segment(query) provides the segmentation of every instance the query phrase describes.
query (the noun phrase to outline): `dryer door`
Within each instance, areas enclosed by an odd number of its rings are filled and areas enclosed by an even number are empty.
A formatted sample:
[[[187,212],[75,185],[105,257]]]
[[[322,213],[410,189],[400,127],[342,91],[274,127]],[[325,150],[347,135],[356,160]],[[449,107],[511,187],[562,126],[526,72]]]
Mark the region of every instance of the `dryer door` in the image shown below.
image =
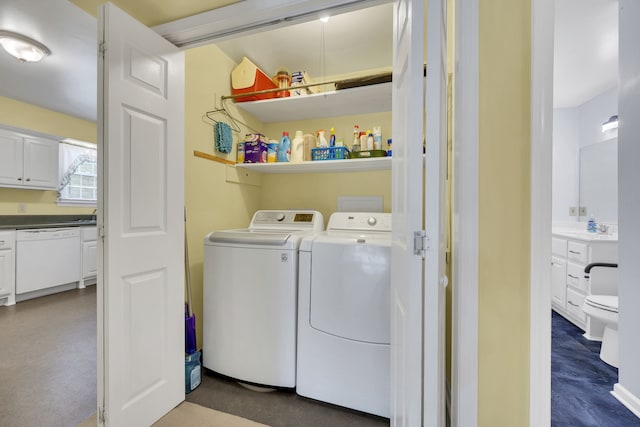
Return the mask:
[[[311,284],[310,325],[316,329],[346,339],[378,344],[390,344],[390,242],[379,239],[359,239],[355,237],[331,243],[319,241],[314,242],[312,255]]]

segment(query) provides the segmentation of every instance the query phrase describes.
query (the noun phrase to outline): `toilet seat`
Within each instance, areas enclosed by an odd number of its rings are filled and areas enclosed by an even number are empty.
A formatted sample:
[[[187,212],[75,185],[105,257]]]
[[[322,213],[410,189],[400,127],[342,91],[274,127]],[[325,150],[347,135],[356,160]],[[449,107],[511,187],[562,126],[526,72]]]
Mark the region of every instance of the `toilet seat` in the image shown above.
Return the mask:
[[[618,296],[602,295],[588,295],[585,299],[585,304],[595,308],[605,310],[614,313],[618,314]]]

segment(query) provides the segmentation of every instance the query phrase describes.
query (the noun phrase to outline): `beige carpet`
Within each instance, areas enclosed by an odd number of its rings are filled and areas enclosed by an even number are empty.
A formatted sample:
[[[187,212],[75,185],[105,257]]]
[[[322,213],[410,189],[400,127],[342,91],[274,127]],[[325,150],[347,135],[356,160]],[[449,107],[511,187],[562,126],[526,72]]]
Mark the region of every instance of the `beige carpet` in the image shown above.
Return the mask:
[[[185,401],[172,410],[153,425],[153,427],[268,427],[267,425],[259,423],[240,417],[211,409],[189,402]],[[79,427],[93,427],[97,426],[95,414],[77,426]]]

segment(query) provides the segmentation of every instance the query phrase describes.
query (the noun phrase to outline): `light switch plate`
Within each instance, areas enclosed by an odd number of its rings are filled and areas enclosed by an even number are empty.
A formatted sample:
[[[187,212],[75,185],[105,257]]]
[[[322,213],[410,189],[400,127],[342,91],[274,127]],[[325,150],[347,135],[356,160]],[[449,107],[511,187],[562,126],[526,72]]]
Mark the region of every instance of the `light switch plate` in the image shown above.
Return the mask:
[[[573,207],[569,207],[569,216],[577,216],[577,207],[571,206]]]
[[[579,206],[579,215],[582,216],[587,216],[587,207],[585,207],[581,206],[580,208]]]

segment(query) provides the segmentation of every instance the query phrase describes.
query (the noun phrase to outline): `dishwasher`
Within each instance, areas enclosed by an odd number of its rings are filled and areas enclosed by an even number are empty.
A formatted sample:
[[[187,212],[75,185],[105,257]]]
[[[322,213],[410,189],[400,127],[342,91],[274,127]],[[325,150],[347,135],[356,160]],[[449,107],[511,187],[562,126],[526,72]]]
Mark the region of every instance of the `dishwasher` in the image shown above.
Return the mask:
[[[40,229],[32,229],[18,230],[16,234],[16,294],[18,295],[79,281],[81,272],[81,255],[80,228],[44,228]]]

